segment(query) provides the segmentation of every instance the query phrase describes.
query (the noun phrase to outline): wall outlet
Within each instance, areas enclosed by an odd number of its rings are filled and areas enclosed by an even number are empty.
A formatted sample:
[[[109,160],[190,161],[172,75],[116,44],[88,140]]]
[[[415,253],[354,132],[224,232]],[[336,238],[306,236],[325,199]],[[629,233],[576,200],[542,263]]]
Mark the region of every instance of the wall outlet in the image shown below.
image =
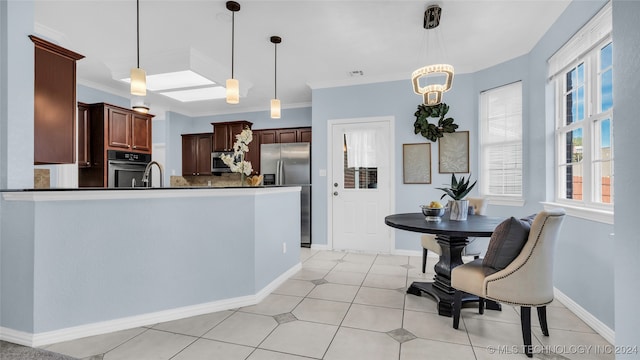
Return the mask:
[[[285,254],[286,254],[287,250],[286,243],[283,242],[282,245],[282,253]]]

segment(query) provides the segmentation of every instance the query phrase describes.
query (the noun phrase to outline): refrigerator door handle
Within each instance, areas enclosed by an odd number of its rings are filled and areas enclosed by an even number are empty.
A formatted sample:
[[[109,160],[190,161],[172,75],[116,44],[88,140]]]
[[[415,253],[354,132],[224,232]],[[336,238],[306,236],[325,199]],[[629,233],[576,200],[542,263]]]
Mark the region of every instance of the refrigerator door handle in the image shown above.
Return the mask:
[[[283,176],[282,171],[283,171],[282,162],[281,160],[277,160],[276,163],[276,164],[275,185],[282,185],[283,181],[282,176]]]

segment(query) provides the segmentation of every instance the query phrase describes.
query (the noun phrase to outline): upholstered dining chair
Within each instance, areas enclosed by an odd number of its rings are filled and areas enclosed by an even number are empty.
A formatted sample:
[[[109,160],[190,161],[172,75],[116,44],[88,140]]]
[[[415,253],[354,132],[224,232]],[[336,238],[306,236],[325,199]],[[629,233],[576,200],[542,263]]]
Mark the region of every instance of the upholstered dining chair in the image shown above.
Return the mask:
[[[536,307],[541,328],[543,335],[549,336],[546,315],[546,307],[553,299],[553,277],[554,249],[565,213],[563,209],[555,209],[547,211],[542,211],[533,218],[528,235],[519,253],[509,262],[502,259],[503,268],[498,270],[487,264],[486,260],[510,245],[506,243],[494,245],[492,236],[485,260],[478,259],[453,269],[451,275],[451,284],[455,289],[453,311],[453,328],[458,329],[461,309],[462,292],[479,296],[479,313],[484,314],[484,299],[489,299],[503,303],[520,306],[521,326],[526,355],[532,358],[531,347],[531,307]]]
[[[423,234],[421,237],[421,244],[423,248],[422,267],[422,273],[425,273],[427,255],[429,250],[440,256],[442,253],[441,246],[437,243],[435,234]],[[468,245],[463,251],[462,256],[474,256],[475,259],[478,259],[483,250],[486,248],[486,244],[479,244],[481,241],[476,238],[471,238]],[[478,215],[483,215],[485,214],[488,202],[486,198],[470,198],[472,197],[466,199],[469,200],[469,206],[474,209],[474,213]]]

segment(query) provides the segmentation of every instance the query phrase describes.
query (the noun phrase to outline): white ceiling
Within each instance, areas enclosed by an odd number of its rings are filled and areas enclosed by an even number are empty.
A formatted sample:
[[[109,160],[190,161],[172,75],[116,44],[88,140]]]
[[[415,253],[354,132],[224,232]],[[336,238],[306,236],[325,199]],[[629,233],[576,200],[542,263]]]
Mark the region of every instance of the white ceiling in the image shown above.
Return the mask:
[[[224,99],[183,103],[149,91],[146,100],[153,112],[169,110],[192,116],[238,112],[266,110],[274,93],[274,46],[268,39],[273,35],[282,36],[282,43],[278,45],[278,95],[284,109],[311,105],[311,87],[405,79],[409,88],[411,72],[432,58],[426,52],[427,44],[442,50],[458,74],[476,71],[528,53],[571,0],[501,0],[383,1],[355,0],[351,1],[311,0],[272,1],[268,0],[239,0],[242,7],[235,17],[235,77],[240,80],[241,93],[245,93],[238,105],[228,105]],[[136,0],[35,0],[35,32],[85,56],[78,64],[78,83],[130,98],[128,85],[116,79],[129,77],[129,69],[136,66]],[[148,75],[190,69],[221,84],[231,75],[231,16],[223,1],[140,0],[140,64]],[[439,3],[443,8],[441,24],[435,31],[422,29],[423,10],[431,3]],[[349,75],[352,70],[362,70],[364,75],[356,78]]]

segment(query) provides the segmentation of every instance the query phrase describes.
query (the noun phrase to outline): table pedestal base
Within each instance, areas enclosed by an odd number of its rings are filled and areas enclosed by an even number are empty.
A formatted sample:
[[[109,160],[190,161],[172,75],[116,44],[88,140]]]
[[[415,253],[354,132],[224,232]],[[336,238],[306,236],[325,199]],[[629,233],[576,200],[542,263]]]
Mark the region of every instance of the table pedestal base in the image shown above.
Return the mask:
[[[413,282],[406,292],[420,297],[423,292],[431,296],[436,300],[438,307],[438,314],[442,316],[452,317],[453,305],[453,294],[449,294],[440,290],[434,286],[434,283],[428,282]],[[487,299],[485,301],[485,309],[501,311],[501,307],[500,303]],[[474,295],[463,293],[462,299],[462,303],[473,302],[478,302],[479,298]]]

